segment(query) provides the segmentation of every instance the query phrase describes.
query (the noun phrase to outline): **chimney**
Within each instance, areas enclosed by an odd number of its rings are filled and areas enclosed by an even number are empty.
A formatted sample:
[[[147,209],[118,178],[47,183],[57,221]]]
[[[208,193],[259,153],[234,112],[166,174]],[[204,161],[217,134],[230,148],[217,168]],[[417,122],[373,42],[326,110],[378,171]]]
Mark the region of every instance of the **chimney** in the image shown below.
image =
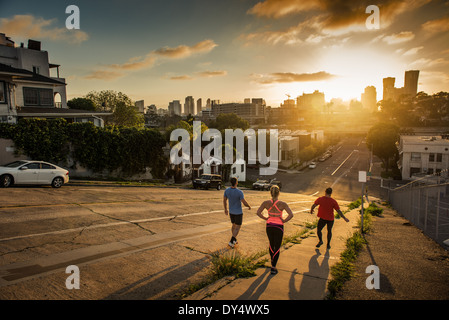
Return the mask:
[[[29,39],[28,42],[28,49],[39,51],[41,51],[41,42],[39,41],[37,41]]]

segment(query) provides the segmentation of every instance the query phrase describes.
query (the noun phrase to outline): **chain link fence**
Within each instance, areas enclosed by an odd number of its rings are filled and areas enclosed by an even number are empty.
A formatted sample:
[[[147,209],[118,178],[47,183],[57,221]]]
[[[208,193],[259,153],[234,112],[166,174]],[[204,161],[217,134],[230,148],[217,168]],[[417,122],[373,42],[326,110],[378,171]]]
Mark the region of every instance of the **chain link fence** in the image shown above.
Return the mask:
[[[419,228],[428,236],[443,246],[443,241],[449,239],[449,182],[439,179],[420,179],[398,187],[393,189],[388,189],[388,199],[393,208],[414,225]]]

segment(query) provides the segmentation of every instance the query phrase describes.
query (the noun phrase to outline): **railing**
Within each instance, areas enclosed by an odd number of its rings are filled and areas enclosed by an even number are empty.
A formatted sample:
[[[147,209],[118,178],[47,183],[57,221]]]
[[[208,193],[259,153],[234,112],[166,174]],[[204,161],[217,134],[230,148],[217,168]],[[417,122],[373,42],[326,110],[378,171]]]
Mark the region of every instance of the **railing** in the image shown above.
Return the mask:
[[[443,241],[449,239],[449,182],[439,177],[435,177],[431,180],[420,179],[394,189],[390,189],[388,195],[390,203],[394,209],[408,220],[414,225],[420,229],[428,236],[444,246]]]

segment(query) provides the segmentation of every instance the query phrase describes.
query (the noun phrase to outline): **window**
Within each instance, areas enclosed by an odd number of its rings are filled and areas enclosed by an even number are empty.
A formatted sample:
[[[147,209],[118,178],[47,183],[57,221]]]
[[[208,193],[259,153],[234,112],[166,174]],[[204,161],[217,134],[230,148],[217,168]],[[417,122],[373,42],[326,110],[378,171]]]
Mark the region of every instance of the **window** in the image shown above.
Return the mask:
[[[233,174],[236,174],[236,167],[233,167]]]
[[[25,166],[29,169],[40,169],[40,163],[30,163]]]
[[[244,164],[241,164],[241,172],[244,172],[245,167]]]
[[[411,156],[411,161],[421,161],[421,153],[413,153],[412,151]]]
[[[436,156],[436,162],[442,162],[442,153],[437,153]]]
[[[24,87],[23,90],[24,100],[24,104],[27,106],[53,106],[53,90],[51,89],[34,88]]]
[[[2,81],[0,81],[0,103],[6,103],[6,96],[5,83]]]
[[[38,74],[40,74],[40,67],[38,66],[33,66],[33,73]]]
[[[42,163],[42,169],[48,169],[52,170],[57,169],[53,166],[48,164]]]
[[[429,162],[435,162],[435,154],[429,154]]]
[[[38,89],[32,88],[23,88],[24,100],[24,104],[27,105],[38,105],[39,103],[39,94]]]

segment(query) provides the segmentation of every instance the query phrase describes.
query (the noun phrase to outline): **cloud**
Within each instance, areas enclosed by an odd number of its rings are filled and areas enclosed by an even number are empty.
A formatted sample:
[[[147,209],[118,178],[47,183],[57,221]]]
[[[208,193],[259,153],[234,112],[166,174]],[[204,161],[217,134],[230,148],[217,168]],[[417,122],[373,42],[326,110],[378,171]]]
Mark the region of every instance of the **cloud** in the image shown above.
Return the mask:
[[[424,48],[425,47],[422,46],[418,47],[412,48],[403,53],[404,56],[414,55],[415,54],[420,50]]]
[[[399,33],[390,35],[389,36],[383,35],[377,36],[379,37],[374,38],[372,42],[377,42],[375,41],[381,40],[391,45],[392,44],[396,44],[406,42],[412,40],[415,36],[413,32],[409,31],[404,31]]]
[[[197,74],[201,77],[212,77],[221,76],[225,76],[227,75],[227,71],[204,71],[202,72],[198,72]]]
[[[303,82],[322,81],[331,79],[337,76],[328,73],[324,71],[313,73],[300,73],[302,74],[294,73],[272,73],[267,75],[253,74],[252,77],[255,82],[262,84],[282,83]]]
[[[149,55],[145,56],[145,58],[140,57],[136,57],[129,59],[127,63],[121,64],[111,64],[107,66],[113,69],[132,70],[137,70],[150,67],[153,66],[156,61],[156,57],[153,56],[149,54]]]
[[[103,66],[103,70],[95,70],[83,78],[87,79],[98,79],[111,80],[124,75],[124,74],[113,70],[130,71],[134,71],[141,70],[152,67],[160,58],[178,59],[187,58],[195,54],[204,54],[209,52],[218,45],[212,40],[207,39],[192,46],[181,45],[174,48],[165,47],[150,52],[144,56],[130,58],[127,62],[119,64],[111,64]],[[169,79],[176,80],[190,80],[185,76],[176,76]]]
[[[427,22],[422,25],[423,30],[427,32],[432,34],[441,32],[445,32],[449,31],[449,17],[445,17],[440,19],[429,21]]]
[[[96,70],[85,76],[84,79],[93,80],[104,80],[108,81],[110,80],[114,80],[118,78],[123,76],[125,74],[119,72],[104,70]]]
[[[198,72],[195,74],[199,77],[204,78],[208,78],[221,76],[225,76],[227,75],[227,71],[201,71],[203,72]],[[173,80],[192,80],[196,78],[189,75],[181,75],[179,76],[173,76],[168,79]]]
[[[186,58],[191,56],[195,54],[203,53],[207,53],[214,49],[217,45],[213,40],[207,39],[196,44],[192,46],[180,45],[174,48],[166,47],[158,49],[152,52],[155,54],[167,58],[175,59]]]
[[[58,20],[54,19],[46,20],[42,18],[37,18],[31,15],[16,15],[12,18],[0,18],[0,30],[7,35],[12,37],[40,39],[48,39],[54,41],[64,41],[77,44],[86,41],[89,37],[86,32],[79,30],[69,30],[65,27],[61,28],[51,26]]]
[[[344,0],[265,0],[258,3],[250,9],[247,13],[262,18],[280,19],[293,14],[313,15],[313,17],[303,19],[303,25],[313,26],[315,30],[328,35],[340,35],[354,32],[369,31],[365,25],[368,15],[365,11],[368,6],[372,4],[371,1],[365,0],[356,2]],[[375,4],[380,8],[381,28],[386,28],[393,22],[396,17],[404,12],[416,9],[431,1],[429,0],[377,0]],[[292,29],[284,30],[284,35],[291,33]],[[278,39],[281,32],[277,31]]]
[[[254,15],[259,17],[278,18],[284,17],[284,16],[314,9],[323,9],[323,5],[320,1],[308,0],[266,0],[256,4],[256,5],[247,12]]]
[[[187,75],[182,75],[178,76],[173,76],[168,79],[172,80],[193,80],[193,78],[191,76]]]

